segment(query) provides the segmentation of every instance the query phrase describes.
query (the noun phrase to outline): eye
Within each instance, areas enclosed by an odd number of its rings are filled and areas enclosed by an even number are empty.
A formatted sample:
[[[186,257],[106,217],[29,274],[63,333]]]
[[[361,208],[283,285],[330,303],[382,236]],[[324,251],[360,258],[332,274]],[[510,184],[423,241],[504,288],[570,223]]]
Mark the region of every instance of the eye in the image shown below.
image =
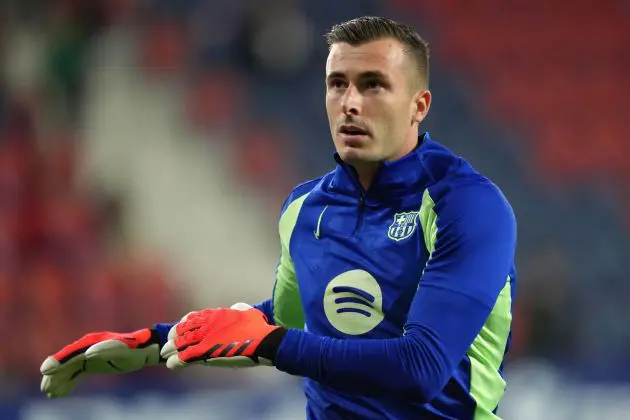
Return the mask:
[[[383,87],[383,85],[380,80],[376,79],[374,79],[366,81],[365,87],[368,89],[373,90]]]
[[[340,79],[333,79],[329,81],[329,87],[333,89],[343,89],[347,87],[347,84],[344,80]]]

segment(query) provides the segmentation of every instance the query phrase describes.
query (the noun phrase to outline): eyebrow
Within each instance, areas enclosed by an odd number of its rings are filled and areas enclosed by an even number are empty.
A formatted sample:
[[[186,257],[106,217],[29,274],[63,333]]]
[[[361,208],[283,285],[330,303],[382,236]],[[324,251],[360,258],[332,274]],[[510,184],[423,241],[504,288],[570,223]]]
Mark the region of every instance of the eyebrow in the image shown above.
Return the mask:
[[[369,70],[371,71],[366,71],[359,74],[359,79],[368,79],[375,78],[387,80],[387,76],[383,73],[377,70]],[[327,80],[338,78],[344,78],[346,77],[345,73],[338,71],[334,71],[327,76]]]

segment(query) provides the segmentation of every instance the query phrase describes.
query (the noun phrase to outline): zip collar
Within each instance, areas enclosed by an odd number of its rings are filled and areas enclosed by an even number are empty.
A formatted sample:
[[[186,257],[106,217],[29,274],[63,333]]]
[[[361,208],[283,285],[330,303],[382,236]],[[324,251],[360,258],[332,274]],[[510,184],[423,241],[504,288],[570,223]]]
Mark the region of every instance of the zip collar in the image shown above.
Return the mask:
[[[337,153],[333,154],[337,164],[330,185],[331,189],[339,193],[356,197],[369,203],[385,202],[413,194],[417,192],[421,194],[431,178],[423,163],[423,155],[426,149],[432,147],[433,142],[428,133],[419,135],[418,144],[414,150],[401,158],[397,160],[383,163],[376,174],[370,188],[366,191],[359,182],[356,170],[350,165],[343,161]]]

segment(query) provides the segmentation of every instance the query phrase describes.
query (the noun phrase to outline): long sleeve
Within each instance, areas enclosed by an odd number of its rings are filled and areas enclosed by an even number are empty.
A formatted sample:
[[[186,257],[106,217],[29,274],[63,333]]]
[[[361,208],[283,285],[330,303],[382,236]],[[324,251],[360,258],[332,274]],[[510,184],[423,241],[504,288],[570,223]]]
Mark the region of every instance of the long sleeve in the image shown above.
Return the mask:
[[[277,351],[275,361],[276,367],[281,371],[310,378],[341,391],[384,396],[411,397],[423,401],[429,401],[443,389],[456,367],[468,352],[504,294],[509,294],[509,276],[513,261],[516,243],[516,224],[511,208],[496,188],[488,184],[473,184],[451,191],[436,204],[435,243],[409,310],[402,337],[387,339],[339,339],[318,336],[302,331],[288,330]],[[506,327],[502,323],[500,336]]]
[[[273,297],[272,299],[268,299],[261,302],[252,306],[264,313],[268,320],[270,324],[275,325],[275,321],[273,313],[274,307]]]
[[[168,340],[168,334],[170,330],[176,323],[158,323],[154,324],[153,329],[158,332],[157,333],[160,341],[160,349]]]

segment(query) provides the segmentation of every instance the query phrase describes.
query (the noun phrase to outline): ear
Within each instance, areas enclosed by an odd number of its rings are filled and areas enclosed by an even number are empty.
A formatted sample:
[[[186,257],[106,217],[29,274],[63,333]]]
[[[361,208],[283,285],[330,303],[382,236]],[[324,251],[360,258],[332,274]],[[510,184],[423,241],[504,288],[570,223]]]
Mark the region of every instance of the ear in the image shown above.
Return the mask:
[[[432,96],[431,92],[428,90],[420,90],[415,94],[413,103],[412,118],[412,124],[415,123],[420,124],[425,118],[428,113],[431,104]]]

